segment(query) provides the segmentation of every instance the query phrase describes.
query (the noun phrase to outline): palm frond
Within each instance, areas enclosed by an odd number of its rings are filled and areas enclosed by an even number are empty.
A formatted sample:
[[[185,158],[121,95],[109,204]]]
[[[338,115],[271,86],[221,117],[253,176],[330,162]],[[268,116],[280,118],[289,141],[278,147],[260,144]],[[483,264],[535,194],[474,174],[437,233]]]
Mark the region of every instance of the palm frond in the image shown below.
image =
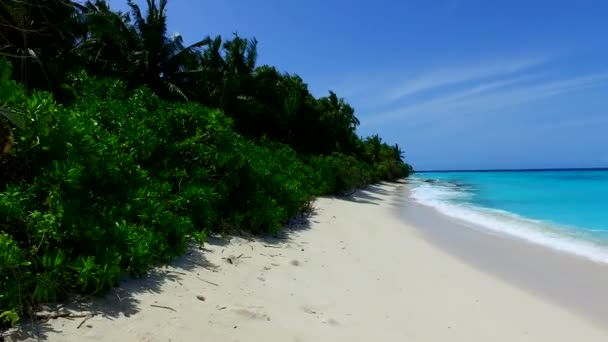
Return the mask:
[[[188,101],[188,99],[184,92],[177,86],[174,84],[170,82],[165,81],[164,83],[167,88],[170,92],[171,93],[179,95],[182,98],[187,101]]]
[[[24,118],[8,108],[4,107],[5,108],[0,108],[0,116],[3,116],[13,124],[24,131],[26,128],[26,123]]]

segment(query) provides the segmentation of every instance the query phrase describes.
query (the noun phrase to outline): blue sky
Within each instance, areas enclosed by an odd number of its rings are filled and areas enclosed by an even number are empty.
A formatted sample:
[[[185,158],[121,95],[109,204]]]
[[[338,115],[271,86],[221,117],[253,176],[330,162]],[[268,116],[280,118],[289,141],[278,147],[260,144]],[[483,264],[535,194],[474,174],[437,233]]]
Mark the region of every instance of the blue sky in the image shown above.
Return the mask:
[[[299,74],[308,84],[314,95],[323,96],[331,89],[354,106],[361,123],[359,135],[379,133],[385,140],[403,146],[408,160],[418,170],[435,169],[532,168],[565,167],[608,167],[608,5],[608,1],[467,1],[463,0],[361,1],[313,0],[304,1],[168,0],[169,31],[182,33],[186,43],[211,35],[229,36],[236,30],[240,35],[259,39],[259,63],[277,66],[280,70]],[[110,0],[111,8],[125,10],[126,0]]]

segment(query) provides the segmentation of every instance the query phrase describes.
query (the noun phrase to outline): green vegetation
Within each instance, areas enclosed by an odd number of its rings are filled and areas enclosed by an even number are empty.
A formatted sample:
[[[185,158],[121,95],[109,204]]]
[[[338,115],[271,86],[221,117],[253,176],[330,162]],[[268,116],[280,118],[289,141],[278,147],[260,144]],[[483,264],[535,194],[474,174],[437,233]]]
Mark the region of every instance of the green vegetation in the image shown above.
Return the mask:
[[[24,0],[0,3],[0,324],[14,324],[38,303],[59,300],[69,293],[99,294],[113,286],[122,273],[142,274],[155,262],[164,262],[184,252],[188,240],[204,244],[207,234],[240,231],[276,234],[291,217],[306,209],[314,195],[345,193],[374,182],[402,178],[412,172],[399,147],[386,145],[377,135],[363,139],[355,133],[359,124],[353,108],[331,91],[327,97],[314,98],[300,76],[279,72],[271,66],[256,66],[256,41],[235,36],[230,40],[209,37],[185,48],[180,37],[166,36],[166,0],[148,0],[146,15],[132,1],[130,14],[112,12],[104,1],[88,1],[84,5],[65,0],[45,1]]]

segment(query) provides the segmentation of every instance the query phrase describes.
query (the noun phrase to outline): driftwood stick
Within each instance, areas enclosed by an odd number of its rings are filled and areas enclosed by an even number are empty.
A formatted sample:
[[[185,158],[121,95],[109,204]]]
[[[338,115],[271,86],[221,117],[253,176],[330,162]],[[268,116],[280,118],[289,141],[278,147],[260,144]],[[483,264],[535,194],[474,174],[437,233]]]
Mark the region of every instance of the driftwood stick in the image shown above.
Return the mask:
[[[68,312],[55,312],[53,313],[36,313],[36,317],[39,319],[45,319],[68,318],[81,318],[86,317],[91,315],[90,313],[84,314],[76,314]]]
[[[166,306],[152,304],[149,306],[154,307],[161,308],[169,310],[176,312],[178,311],[170,307]]]
[[[214,283],[201,278],[202,277],[199,277],[197,276],[198,279],[202,281],[215,286],[219,286],[219,284]]]
[[[77,327],[77,329],[80,329],[83,324],[88,320],[93,317],[95,316],[93,315],[89,315],[85,317],[80,323]]]

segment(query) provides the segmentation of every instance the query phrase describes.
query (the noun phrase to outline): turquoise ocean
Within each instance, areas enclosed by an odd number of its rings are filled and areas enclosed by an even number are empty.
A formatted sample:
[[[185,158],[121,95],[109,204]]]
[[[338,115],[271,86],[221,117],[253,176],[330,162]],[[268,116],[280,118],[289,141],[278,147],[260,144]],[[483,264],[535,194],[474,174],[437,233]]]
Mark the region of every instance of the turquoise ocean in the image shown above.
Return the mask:
[[[608,263],[608,170],[604,169],[588,170],[498,171],[449,172],[418,172],[412,179],[411,198],[421,204],[432,207],[444,214],[467,222],[499,234],[504,234],[561,251],[579,255],[595,261]]]

